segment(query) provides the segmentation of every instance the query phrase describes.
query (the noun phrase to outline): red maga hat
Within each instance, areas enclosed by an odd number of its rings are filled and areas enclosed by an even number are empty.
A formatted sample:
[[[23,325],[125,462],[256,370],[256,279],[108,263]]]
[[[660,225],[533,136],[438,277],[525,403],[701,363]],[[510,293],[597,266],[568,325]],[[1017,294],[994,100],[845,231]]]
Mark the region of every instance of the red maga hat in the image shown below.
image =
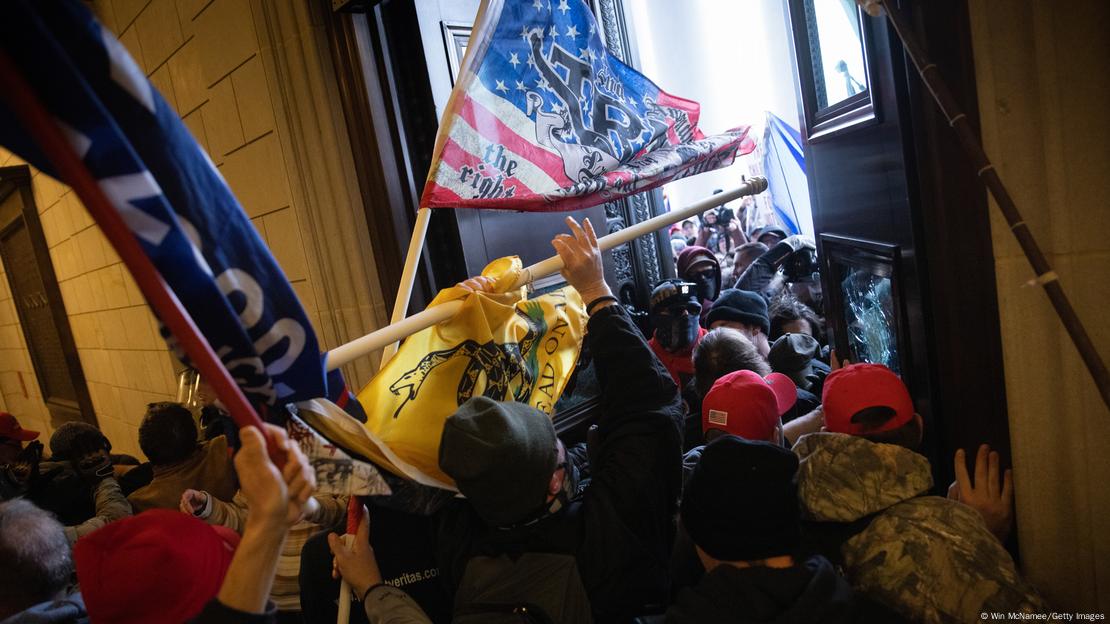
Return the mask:
[[[702,402],[702,430],[718,429],[749,440],[771,441],[782,416],[793,406],[797,398],[796,386],[790,378],[780,373],[771,373],[765,378],[750,370],[740,370],[725,375],[716,381]]]
[[[862,363],[849,365],[829,374],[824,383],[822,397],[825,425],[828,431],[856,435],[894,430],[908,423],[914,416],[914,406],[908,390],[899,377],[883,365]],[[851,422],[852,417],[861,411],[872,407],[889,407],[896,414],[879,428],[867,429],[860,423]]]
[[[5,438],[17,440],[24,442],[34,440],[40,435],[40,432],[22,428],[14,415],[4,411],[0,411],[0,438]]]
[[[197,615],[218,593],[239,541],[239,535],[228,528],[208,525],[203,521],[177,511],[161,509],[148,511],[110,524],[78,540],[74,548],[74,558],[78,579],[91,621],[122,624],[158,622],[171,623],[184,622]]]

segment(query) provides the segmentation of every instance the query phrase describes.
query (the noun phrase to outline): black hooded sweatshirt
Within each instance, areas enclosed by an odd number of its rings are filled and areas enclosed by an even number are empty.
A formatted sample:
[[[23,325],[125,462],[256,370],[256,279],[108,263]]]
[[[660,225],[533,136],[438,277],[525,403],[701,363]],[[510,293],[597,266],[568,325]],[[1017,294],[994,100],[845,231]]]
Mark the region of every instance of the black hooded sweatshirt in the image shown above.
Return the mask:
[[[702,623],[706,622],[807,624],[844,623],[860,621],[853,592],[846,581],[838,575],[829,561],[821,556],[815,556],[797,565],[787,568],[752,567],[747,569],[722,564],[703,576],[698,585],[681,591],[675,604],[668,609],[665,620],[669,624]]]

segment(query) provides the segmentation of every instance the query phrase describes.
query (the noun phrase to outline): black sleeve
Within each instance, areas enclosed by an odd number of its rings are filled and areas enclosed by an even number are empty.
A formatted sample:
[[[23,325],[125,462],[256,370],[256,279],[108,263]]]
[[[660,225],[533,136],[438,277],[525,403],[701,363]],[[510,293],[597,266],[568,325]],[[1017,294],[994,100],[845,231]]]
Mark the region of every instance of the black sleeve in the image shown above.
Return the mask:
[[[276,622],[277,607],[271,602],[267,602],[267,611],[262,614],[247,613],[233,609],[224,605],[214,598],[207,603],[203,611],[190,621],[191,624],[272,624]]]
[[[794,247],[786,241],[781,241],[756,259],[737,279],[734,288],[757,293],[767,296],[766,292],[778,270],[790,255],[794,253]]]
[[[601,390],[603,416],[599,425],[604,435],[610,421],[644,413],[664,412],[678,404],[677,388],[669,373],[653,352],[627,313],[621,306],[611,305],[596,312],[589,320],[586,339],[595,362],[595,367]]]
[[[624,517],[652,516],[664,512],[678,496],[681,470],[681,433],[683,410],[677,389],[670,375],[654,354],[625,311],[620,306],[610,306],[595,313],[589,322],[587,338],[594,357],[602,394],[602,415],[598,423],[596,465],[591,466],[593,495],[605,496],[618,514]]]

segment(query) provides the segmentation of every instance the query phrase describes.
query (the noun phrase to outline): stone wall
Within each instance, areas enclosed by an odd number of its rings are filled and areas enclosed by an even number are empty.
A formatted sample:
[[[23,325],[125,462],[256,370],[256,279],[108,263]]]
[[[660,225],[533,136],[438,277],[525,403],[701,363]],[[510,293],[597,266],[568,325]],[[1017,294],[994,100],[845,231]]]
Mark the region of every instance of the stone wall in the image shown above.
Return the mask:
[[[97,0],[91,3],[100,20],[119,38],[218,167],[294,287],[325,349],[378,328],[386,319],[346,135],[323,32],[321,10],[309,0],[271,3],[260,0]],[[134,282],[73,192],[40,172],[33,171],[33,191],[100,428],[120,451],[139,455],[136,431],[147,402],[174,398],[179,364],[171,357]],[[0,401],[28,427],[51,433],[50,419],[41,398],[5,276],[0,277]],[[344,369],[356,390],[376,368],[376,358],[366,358]],[[0,150],[0,165],[20,164],[16,157]],[[336,177],[326,181],[318,170],[322,164]],[[328,152],[327,157],[312,157],[311,150]]]

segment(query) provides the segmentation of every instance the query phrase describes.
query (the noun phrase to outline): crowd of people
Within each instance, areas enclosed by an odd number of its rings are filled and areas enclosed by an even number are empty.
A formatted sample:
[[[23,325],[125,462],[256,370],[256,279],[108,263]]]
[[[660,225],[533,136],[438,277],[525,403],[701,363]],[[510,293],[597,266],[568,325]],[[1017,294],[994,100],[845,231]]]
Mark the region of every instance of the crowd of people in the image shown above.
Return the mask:
[[[233,441],[177,403],[150,404],[138,430],[145,461],[112,453],[112,443],[90,424],[66,423],[50,437],[49,452],[11,414],[0,414],[0,624],[98,622],[334,622],[341,578],[353,590],[355,622],[971,622],[983,612],[1047,612],[1043,598],[1021,576],[1003,544],[1012,523],[1012,480],[989,447],[977,448],[971,473],[963,450],[953,457],[957,478],[945,497],[934,495],[933,470],[920,449],[925,426],[900,378],[879,364],[839,362],[824,342],[812,242],[774,228],[721,230],[734,244],[729,264],[710,248],[692,243],[677,253],[677,277],[656,285],[650,301],[648,336],[606,286],[594,228],[568,219],[569,232],[553,240],[566,279],[580,294],[589,317],[585,341],[600,387],[600,415],[582,444],[564,444],[548,416],[526,404],[472,397],[444,422],[438,460],[460,492],[428,516],[397,509],[386,500],[368,499],[353,539],[341,539],[348,499],[316,493],[312,465],[280,427],[244,428]],[[266,452],[267,436],[284,457],[279,467]],[[489,280],[473,279],[460,285],[474,291],[488,290]]]

